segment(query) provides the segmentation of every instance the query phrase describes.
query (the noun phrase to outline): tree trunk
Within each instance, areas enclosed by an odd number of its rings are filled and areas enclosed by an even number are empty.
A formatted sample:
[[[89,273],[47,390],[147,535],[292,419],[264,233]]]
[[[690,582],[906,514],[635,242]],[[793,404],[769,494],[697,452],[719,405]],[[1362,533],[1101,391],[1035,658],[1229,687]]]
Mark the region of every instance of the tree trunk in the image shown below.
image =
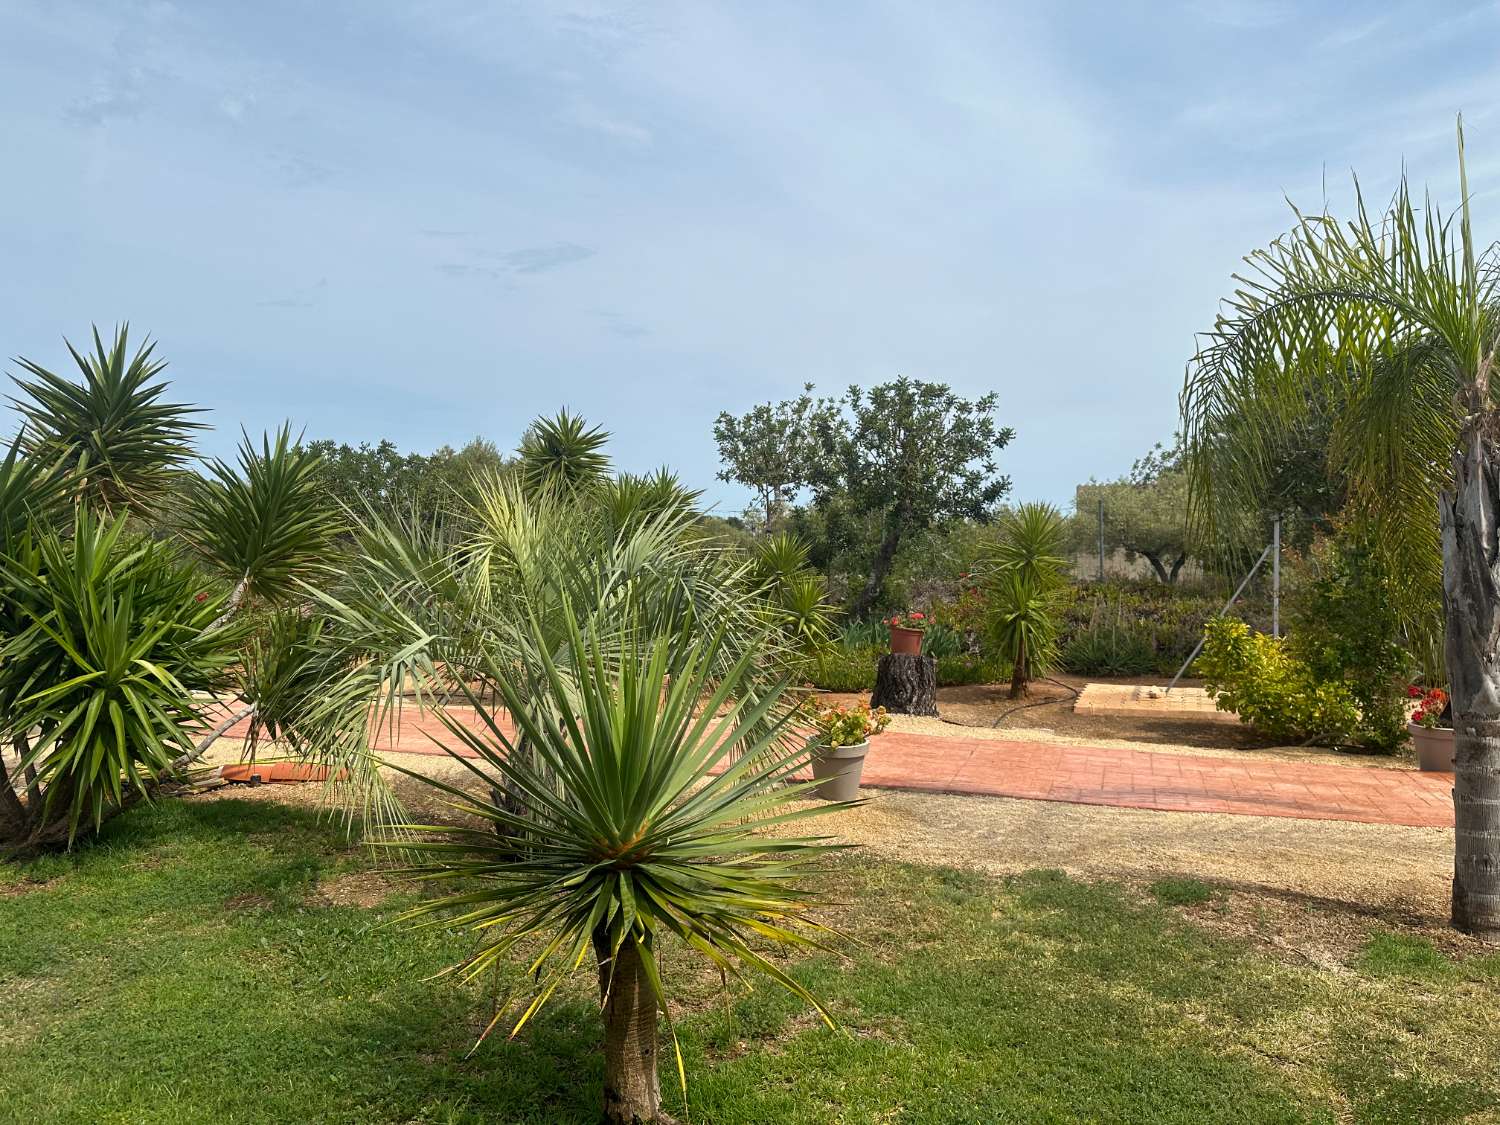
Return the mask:
[[[1184,553],[1178,555],[1171,568],[1168,583],[1174,585],[1177,583],[1180,573],[1188,558],[1188,554]]]
[[[1169,585],[1172,580],[1169,576],[1166,568],[1158,555],[1153,552],[1144,550],[1138,550],[1139,554],[1149,562],[1159,582]]]
[[[602,930],[593,937],[599,968],[600,997],[604,1024],[604,1063],[603,1120],[609,1125],[645,1125],[672,1121],[661,1112],[657,1058],[658,1040],[658,1001],[642,966],[635,942],[627,938],[611,965],[608,936]]]
[[[1458,929],[1493,940],[1500,939],[1500,543],[1496,523],[1500,510],[1500,466],[1494,434],[1498,417],[1487,413],[1467,423],[1454,459],[1454,490],[1441,496],[1440,511],[1443,559],[1443,605],[1445,617],[1445,654],[1454,723],[1455,769],[1453,797],[1455,813],[1455,860],[1452,893],[1452,923]]]
[[[887,529],[872,566],[870,577],[851,610],[851,617],[856,620],[864,620],[879,597],[892,566],[901,535],[900,524],[898,523]]]
[[[876,682],[870,703],[871,708],[883,707],[895,713],[935,716],[939,714],[936,704],[936,662],[934,658],[917,654],[885,654],[879,659]]]
[[[1019,648],[1014,662],[1008,698],[1013,699],[1024,698],[1029,695],[1029,688],[1030,672],[1024,637],[1019,640]]]

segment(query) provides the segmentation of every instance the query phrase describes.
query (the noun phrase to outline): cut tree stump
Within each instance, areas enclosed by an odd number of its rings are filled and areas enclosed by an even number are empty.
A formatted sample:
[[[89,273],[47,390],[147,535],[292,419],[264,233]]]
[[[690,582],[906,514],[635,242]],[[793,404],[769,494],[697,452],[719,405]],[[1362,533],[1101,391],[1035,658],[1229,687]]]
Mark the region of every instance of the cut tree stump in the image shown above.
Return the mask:
[[[885,654],[879,660],[875,687],[870,702],[871,709],[884,706],[889,712],[929,716],[938,716],[936,701],[936,660],[929,656],[905,654]]]

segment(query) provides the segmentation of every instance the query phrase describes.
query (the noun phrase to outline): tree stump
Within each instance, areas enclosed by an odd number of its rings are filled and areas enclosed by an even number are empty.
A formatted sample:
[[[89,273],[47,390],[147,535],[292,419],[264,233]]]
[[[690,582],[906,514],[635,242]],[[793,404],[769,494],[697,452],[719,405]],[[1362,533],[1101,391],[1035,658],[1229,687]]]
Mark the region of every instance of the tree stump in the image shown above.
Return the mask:
[[[903,654],[885,654],[879,660],[875,687],[870,702],[871,709],[884,706],[889,712],[937,717],[936,694],[936,661],[931,656]]]

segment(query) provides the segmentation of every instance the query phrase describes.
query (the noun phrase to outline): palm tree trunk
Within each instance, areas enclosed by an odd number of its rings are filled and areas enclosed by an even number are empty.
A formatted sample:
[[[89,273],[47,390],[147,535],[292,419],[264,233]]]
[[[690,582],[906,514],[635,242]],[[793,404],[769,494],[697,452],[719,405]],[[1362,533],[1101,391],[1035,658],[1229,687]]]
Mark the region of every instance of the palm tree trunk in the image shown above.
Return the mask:
[[[604,1028],[604,1121],[609,1125],[646,1125],[672,1121],[661,1113],[657,1057],[658,1039],[658,1001],[643,968],[634,940],[626,939],[612,965],[608,959],[608,936],[601,933],[595,936],[595,948],[599,961],[599,979]]]
[[[1443,597],[1445,620],[1445,658],[1450,687],[1455,743],[1455,862],[1452,892],[1452,922],[1460,931],[1500,940],[1500,533],[1500,466],[1495,433],[1497,416],[1485,414],[1467,424],[1454,457],[1455,488],[1442,496],[1440,510],[1443,559]]]
[[[1019,642],[1017,655],[1013,668],[1008,699],[1020,699],[1029,695],[1029,669],[1025,641],[1023,637]]]

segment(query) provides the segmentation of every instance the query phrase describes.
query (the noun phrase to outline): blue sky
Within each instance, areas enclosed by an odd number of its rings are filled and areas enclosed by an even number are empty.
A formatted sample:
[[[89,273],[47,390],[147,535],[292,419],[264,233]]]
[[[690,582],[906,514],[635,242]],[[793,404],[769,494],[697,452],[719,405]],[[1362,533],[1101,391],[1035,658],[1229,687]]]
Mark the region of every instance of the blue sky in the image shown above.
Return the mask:
[[[1500,7],[1492,3],[1318,4],[1229,0],[1093,3],[719,3],[243,2],[0,0],[0,352],[63,365],[62,339],[123,319],[159,338],[178,396],[213,408],[209,452],[228,452],[242,423],[254,432],[288,418],[315,438],[391,440],[418,451],[483,435],[510,449],[531,417],[567,405],[613,431],[616,464],[637,471],[669,463],[731,513],[747,496],[715,480],[714,415],[794,394],[806,380],[829,392],[905,374],[1000,397],[1000,419],[1019,433],[1001,459],[1020,497],[1068,501],[1078,480],[1116,474],[1174,426],[1182,369],[1241,255],[1287,227],[1286,194],[1307,206],[1347,201],[1350,167],[1382,198],[1403,164],[1444,203],[1456,199],[1453,115],[1464,110],[1481,235],[1500,235]]]

